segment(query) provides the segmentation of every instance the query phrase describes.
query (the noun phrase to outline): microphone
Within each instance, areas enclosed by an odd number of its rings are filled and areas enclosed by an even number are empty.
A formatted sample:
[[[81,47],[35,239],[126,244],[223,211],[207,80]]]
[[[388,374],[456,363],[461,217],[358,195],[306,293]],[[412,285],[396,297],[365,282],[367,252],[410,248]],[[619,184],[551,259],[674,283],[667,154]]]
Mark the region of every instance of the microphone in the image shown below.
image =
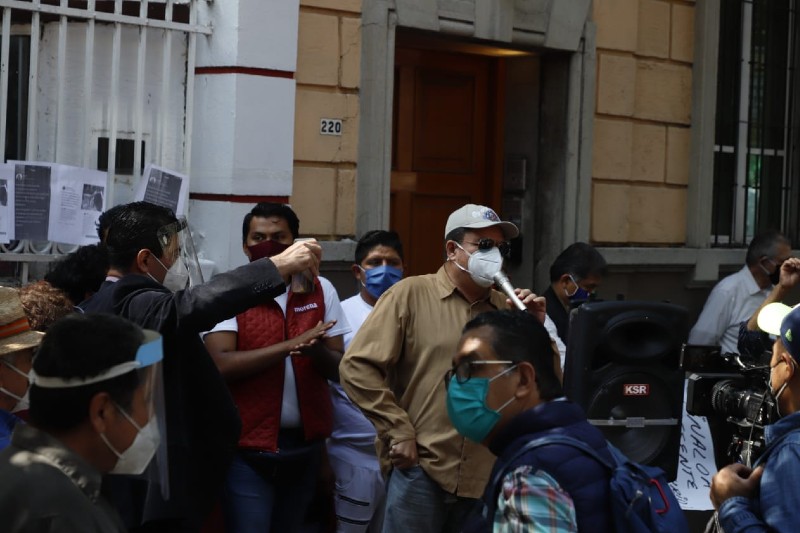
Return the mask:
[[[495,283],[508,297],[517,308],[522,311],[527,311],[527,308],[515,293],[508,277],[501,269],[493,276],[493,280]]]

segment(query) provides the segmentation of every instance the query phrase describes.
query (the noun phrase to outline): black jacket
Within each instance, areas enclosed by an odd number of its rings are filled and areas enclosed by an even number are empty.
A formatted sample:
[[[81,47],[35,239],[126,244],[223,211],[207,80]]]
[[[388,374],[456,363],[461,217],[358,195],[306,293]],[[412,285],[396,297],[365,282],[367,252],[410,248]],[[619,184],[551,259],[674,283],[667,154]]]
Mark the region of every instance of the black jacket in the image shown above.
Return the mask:
[[[265,258],[220,275],[207,283],[173,293],[146,276],[130,274],[115,282],[107,281],[96,294],[79,306],[87,313],[112,313],[126,318],[145,328],[158,331],[163,335],[164,349],[163,369],[165,390],[170,496],[168,501],[163,500],[158,486],[136,478],[108,475],[103,486],[129,528],[158,521],[158,531],[196,531],[212,508],[221,489],[238,441],[241,424],[235,405],[224,381],[199,336],[202,331],[210,330],[214,325],[284,292],[285,285],[274,265]]]

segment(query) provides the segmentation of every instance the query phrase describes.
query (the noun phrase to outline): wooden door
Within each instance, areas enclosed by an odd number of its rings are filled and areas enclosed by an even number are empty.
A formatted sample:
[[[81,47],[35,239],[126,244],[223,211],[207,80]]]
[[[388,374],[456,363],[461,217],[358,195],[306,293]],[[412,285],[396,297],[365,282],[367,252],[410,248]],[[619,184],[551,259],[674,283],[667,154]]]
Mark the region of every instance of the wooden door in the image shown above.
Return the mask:
[[[499,197],[499,160],[495,148],[500,147],[499,106],[495,58],[398,46],[396,53],[395,72],[390,221],[392,229],[398,232],[404,244],[407,276],[435,272],[443,262],[444,227],[449,214],[465,203],[493,205]]]

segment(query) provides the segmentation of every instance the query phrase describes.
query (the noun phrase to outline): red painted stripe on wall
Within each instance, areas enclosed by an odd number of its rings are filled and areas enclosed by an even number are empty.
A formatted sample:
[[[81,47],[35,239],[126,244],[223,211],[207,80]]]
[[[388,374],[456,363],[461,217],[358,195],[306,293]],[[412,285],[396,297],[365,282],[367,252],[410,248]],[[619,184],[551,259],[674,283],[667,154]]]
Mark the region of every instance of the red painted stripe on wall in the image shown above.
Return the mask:
[[[294,79],[295,72],[274,69],[270,69],[238,66],[208,66],[204,67],[195,67],[195,75],[202,75],[206,74],[210,75],[225,74],[243,74],[255,76],[270,77],[277,78]]]
[[[191,200],[219,202],[240,203],[250,203],[269,202],[286,204],[289,200],[289,196],[273,196],[251,195],[237,195],[206,193],[190,193],[189,197]]]

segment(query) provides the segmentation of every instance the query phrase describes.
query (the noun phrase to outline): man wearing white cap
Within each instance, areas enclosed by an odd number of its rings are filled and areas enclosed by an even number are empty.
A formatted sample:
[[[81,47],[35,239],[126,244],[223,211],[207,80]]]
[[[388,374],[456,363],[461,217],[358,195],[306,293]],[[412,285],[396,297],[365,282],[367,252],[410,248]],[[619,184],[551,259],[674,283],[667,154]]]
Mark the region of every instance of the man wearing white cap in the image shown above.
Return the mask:
[[[502,267],[503,256],[509,249],[508,241],[520,233],[514,224],[502,221],[489,207],[468,204],[453,212],[448,219],[445,232],[446,261],[437,273],[406,278],[389,288],[382,296],[347,350],[340,367],[341,384],[348,395],[373,423],[377,431],[376,448],[384,472],[391,472],[388,482],[384,532],[408,531],[419,532],[458,531],[467,512],[481,495],[488,480],[494,457],[484,447],[461,436],[451,424],[446,411],[444,375],[450,369],[462,328],[471,319],[482,312],[510,307],[511,303],[504,294],[492,289],[493,277]],[[516,293],[529,310],[541,320],[545,321],[545,301],[526,289],[515,289]]]
[[[776,402],[779,421],[764,427],[766,448],[752,469],[742,464],[729,465],[718,472],[712,480],[711,499],[719,514],[719,522],[726,533],[758,531],[796,532],[800,523],[800,493],[797,489],[797,480],[800,475],[800,373],[797,368],[800,357],[800,306],[792,308],[780,303],[773,303],[763,308],[758,315],[758,327],[763,331],[776,336],[770,365],[769,388]]]

